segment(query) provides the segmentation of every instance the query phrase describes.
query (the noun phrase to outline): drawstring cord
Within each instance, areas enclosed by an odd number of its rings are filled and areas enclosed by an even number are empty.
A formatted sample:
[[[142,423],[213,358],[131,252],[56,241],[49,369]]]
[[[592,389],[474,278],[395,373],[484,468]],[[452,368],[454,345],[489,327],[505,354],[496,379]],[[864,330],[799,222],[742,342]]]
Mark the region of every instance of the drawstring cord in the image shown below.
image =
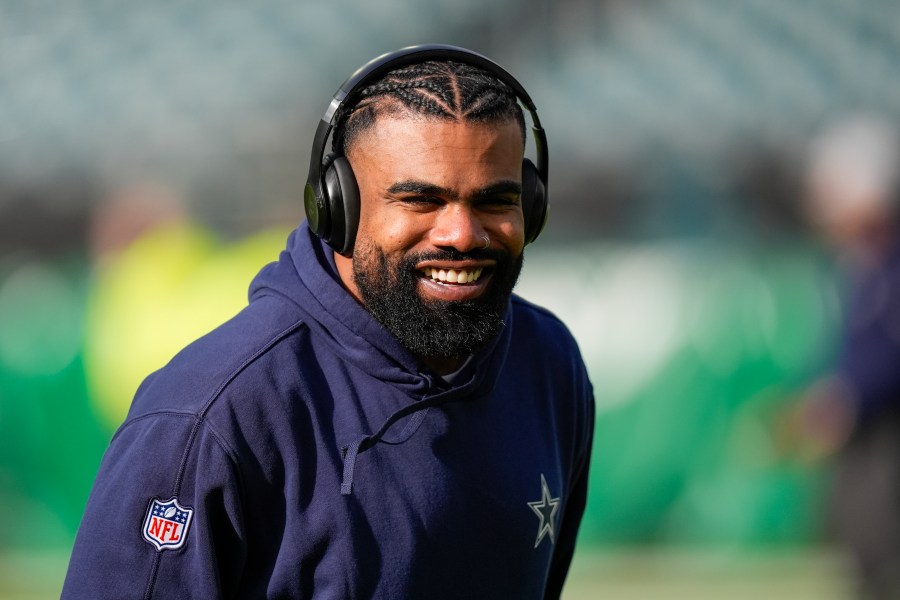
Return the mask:
[[[448,402],[470,398],[472,389],[477,389],[480,382],[480,377],[468,385],[451,390],[445,391],[405,406],[391,415],[374,434],[361,436],[342,449],[344,453],[344,465],[340,489],[342,495],[351,495],[356,463],[359,454],[371,448],[380,442],[392,444],[399,444],[409,439],[422,423],[430,409]],[[413,415],[396,439],[390,440],[383,439],[388,430],[399,420],[412,414]],[[489,387],[478,392],[478,397],[490,395],[496,382],[493,382]]]
[[[361,445],[369,439],[369,436],[364,436],[359,438],[349,445],[346,449],[344,460],[343,477],[340,490],[342,495],[350,495],[352,492],[352,486],[354,475],[356,459],[360,450]]]
[[[388,443],[401,443],[410,437],[416,430],[425,418],[429,409],[453,398],[443,398],[439,395],[406,406],[394,413],[387,419],[376,433],[359,437],[343,449],[344,453],[344,464],[341,491],[341,495],[350,495],[352,491],[356,461],[359,454],[381,442]],[[385,434],[396,422],[410,414],[414,415],[400,433],[396,440],[383,440]]]

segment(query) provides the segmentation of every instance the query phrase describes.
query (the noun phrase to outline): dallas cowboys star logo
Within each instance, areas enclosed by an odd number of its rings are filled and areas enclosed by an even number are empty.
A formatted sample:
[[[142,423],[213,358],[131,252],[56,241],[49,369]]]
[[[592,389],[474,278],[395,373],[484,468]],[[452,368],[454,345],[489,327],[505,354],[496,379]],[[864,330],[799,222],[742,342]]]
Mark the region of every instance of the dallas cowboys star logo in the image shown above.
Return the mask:
[[[540,522],[534,548],[537,548],[545,536],[548,534],[553,545],[555,543],[556,523],[556,518],[560,503],[560,497],[552,498],[544,474],[541,474],[541,484],[542,496],[541,500],[527,503],[530,508],[539,518]]]

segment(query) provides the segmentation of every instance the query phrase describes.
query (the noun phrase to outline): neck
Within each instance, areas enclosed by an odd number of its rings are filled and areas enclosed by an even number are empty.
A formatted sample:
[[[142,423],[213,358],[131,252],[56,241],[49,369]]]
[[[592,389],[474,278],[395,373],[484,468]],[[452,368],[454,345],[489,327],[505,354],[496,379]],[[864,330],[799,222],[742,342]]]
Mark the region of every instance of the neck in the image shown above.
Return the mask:
[[[337,252],[334,252],[334,259],[340,280],[345,289],[361,304],[365,305],[362,298],[353,276],[353,266],[352,259],[344,256]]]
[[[444,376],[453,373],[462,367],[466,359],[465,357],[440,358],[432,357],[418,357],[422,362],[426,366],[433,372],[440,376]]]

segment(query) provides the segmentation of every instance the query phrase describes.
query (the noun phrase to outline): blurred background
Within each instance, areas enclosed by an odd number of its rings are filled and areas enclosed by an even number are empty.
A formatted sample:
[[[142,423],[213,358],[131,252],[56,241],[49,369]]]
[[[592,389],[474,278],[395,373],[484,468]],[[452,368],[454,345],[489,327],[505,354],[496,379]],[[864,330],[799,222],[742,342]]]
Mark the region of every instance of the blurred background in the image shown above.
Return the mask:
[[[278,252],[299,220],[312,134],[333,93],[354,69],[377,54],[415,43],[448,42],[485,53],[514,73],[535,100],[549,137],[551,217],[541,240],[529,248],[519,293],[554,310],[571,326],[583,350],[596,391],[597,428],[589,502],[567,598],[853,598],[858,585],[856,547],[834,532],[830,517],[844,449],[861,413],[830,385],[849,346],[845,317],[861,265],[877,265],[891,236],[891,203],[879,213],[875,191],[893,186],[895,149],[885,135],[900,115],[900,5],[892,0],[493,0],[334,0],[330,2],[173,0],[140,3],[103,0],[0,2],[0,599],[57,597],[76,530],[102,454],[141,379],[184,345],[240,310],[252,275]],[[837,151],[826,173],[853,166],[856,200],[816,203],[827,183],[810,173]],[[849,118],[870,137],[821,136]],[[861,205],[865,222],[851,232],[836,229]],[[900,366],[887,350],[881,391]]]

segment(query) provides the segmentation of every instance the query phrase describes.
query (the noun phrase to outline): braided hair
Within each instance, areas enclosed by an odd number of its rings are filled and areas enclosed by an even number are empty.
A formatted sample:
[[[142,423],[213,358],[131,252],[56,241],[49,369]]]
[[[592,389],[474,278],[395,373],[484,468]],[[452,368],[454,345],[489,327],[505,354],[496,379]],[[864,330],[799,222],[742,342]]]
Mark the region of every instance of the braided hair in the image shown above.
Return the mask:
[[[383,114],[397,114],[404,110],[450,121],[487,123],[516,119],[525,141],[525,123],[523,113],[514,91],[487,71],[470,65],[449,61],[428,61],[407,66],[392,71],[379,81],[363,89],[357,97],[357,101],[344,110],[340,116],[332,140],[332,151],[343,156],[358,136],[376,123],[377,117]]]

